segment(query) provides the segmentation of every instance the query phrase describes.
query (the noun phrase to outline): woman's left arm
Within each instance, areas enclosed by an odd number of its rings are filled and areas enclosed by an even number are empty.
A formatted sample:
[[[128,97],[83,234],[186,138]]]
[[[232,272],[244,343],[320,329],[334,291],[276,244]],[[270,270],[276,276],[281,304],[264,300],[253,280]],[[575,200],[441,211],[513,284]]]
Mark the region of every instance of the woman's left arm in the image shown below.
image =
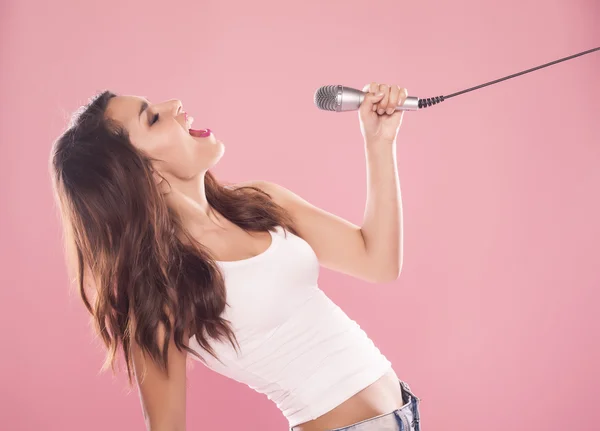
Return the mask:
[[[403,103],[407,96],[406,90],[397,86],[387,86],[383,84],[372,83],[362,90],[369,91],[359,109],[359,118],[364,139],[367,167],[367,195],[364,219],[361,227],[313,205],[293,192],[277,184],[266,181],[254,181],[237,185],[240,186],[255,186],[269,194],[275,202],[287,210],[292,217],[298,234],[312,247],[320,262],[325,267],[370,282],[389,282],[397,279],[402,269],[403,247],[403,228],[401,194],[396,161],[396,136],[402,121],[403,111],[395,111],[395,107]]]

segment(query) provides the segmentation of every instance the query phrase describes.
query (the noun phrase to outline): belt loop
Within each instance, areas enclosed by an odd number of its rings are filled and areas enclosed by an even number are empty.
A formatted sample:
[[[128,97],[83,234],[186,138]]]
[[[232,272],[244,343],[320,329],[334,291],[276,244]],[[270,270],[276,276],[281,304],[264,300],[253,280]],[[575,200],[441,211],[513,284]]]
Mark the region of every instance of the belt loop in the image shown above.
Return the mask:
[[[401,385],[406,392],[418,401],[421,401],[420,398],[415,395],[414,394],[411,390],[410,387],[407,382],[403,381],[399,379]]]

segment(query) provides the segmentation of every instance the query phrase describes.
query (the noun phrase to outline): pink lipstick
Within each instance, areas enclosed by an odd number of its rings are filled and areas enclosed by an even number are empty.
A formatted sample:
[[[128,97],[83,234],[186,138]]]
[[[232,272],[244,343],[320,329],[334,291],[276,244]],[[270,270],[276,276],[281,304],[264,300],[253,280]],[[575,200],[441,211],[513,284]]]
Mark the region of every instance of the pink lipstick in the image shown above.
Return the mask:
[[[189,128],[189,134],[195,137],[200,137],[204,138],[210,136],[211,132],[211,130],[207,128],[208,129],[197,130]]]

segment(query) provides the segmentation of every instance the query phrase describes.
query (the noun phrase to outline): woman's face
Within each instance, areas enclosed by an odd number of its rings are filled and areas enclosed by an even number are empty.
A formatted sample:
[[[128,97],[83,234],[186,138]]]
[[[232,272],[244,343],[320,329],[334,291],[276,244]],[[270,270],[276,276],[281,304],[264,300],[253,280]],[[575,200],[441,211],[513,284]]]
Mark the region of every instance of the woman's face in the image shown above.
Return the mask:
[[[167,178],[172,177],[181,180],[189,180],[204,172],[218,162],[224,151],[223,143],[217,139],[212,133],[207,137],[196,137],[189,134],[190,116],[186,125],[186,115],[179,100],[174,99],[154,104],[142,97],[125,95],[113,97],[109,102],[106,112],[107,116],[123,125],[127,129],[132,144],[152,158],[161,160],[153,162],[153,168]]]

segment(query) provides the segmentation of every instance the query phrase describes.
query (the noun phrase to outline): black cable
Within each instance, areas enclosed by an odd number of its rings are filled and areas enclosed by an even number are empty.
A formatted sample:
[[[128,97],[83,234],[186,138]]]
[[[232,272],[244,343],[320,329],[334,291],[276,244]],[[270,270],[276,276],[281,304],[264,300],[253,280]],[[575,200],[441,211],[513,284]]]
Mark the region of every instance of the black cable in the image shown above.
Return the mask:
[[[432,98],[420,99],[418,102],[419,108],[424,108],[441,102],[449,98],[462,94],[509,79],[518,76],[567,60],[596,51],[600,50],[600,46],[596,48],[592,49],[573,55],[548,63],[502,78],[483,84],[445,96],[440,96]]]

